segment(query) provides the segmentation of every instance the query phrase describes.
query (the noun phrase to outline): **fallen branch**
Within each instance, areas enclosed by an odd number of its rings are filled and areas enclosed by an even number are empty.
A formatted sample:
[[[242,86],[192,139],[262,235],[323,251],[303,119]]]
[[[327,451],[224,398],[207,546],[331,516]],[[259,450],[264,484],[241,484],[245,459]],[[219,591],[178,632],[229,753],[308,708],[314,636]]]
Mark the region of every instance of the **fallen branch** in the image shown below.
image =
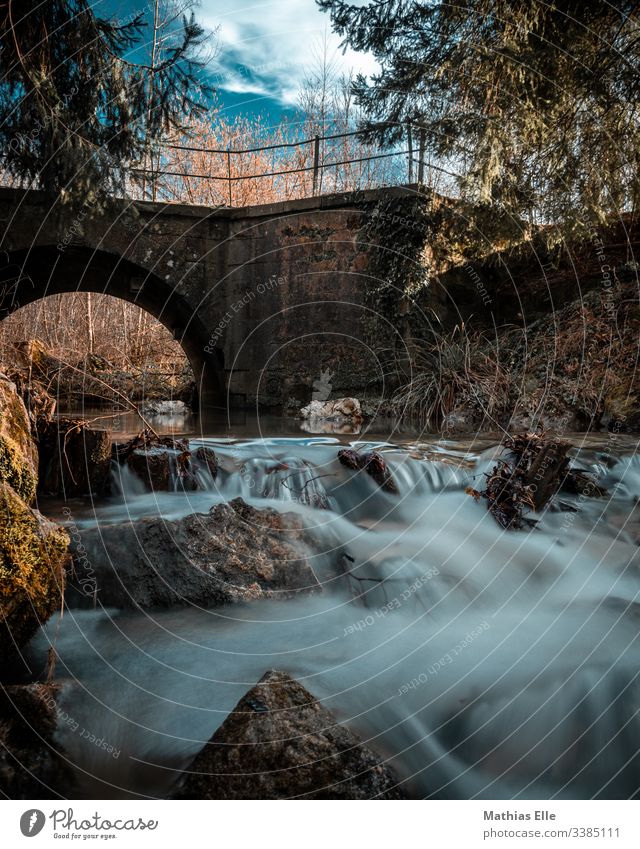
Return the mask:
[[[570,470],[567,455],[570,445],[565,441],[545,438],[544,433],[528,433],[507,437],[503,443],[503,448],[510,453],[507,458],[499,460],[488,475],[486,488],[482,492],[469,487],[466,492],[476,499],[485,498],[488,503],[488,509],[501,526],[507,529],[521,529],[526,525],[535,527],[536,521],[524,515],[529,511],[539,512],[560,490],[597,497],[605,495],[607,491],[595,484],[584,470]]]

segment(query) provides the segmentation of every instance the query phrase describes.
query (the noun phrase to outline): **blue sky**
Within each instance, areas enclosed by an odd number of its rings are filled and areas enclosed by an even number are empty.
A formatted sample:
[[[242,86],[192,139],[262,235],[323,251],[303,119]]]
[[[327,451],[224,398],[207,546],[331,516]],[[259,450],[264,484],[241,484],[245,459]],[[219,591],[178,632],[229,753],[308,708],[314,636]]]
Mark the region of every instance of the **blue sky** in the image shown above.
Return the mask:
[[[222,107],[230,112],[264,113],[276,121],[280,113],[294,109],[300,84],[308,74],[314,55],[322,51],[321,45],[326,38],[329,56],[337,71],[370,73],[376,69],[371,57],[349,51],[344,55],[339,45],[340,40],[330,29],[329,16],[319,11],[313,0],[202,0],[195,8],[196,17],[205,28],[213,33],[210,43],[213,56],[207,68],[216,86]],[[153,0],[92,0],[97,14],[125,16],[140,11],[148,18],[152,17]]]

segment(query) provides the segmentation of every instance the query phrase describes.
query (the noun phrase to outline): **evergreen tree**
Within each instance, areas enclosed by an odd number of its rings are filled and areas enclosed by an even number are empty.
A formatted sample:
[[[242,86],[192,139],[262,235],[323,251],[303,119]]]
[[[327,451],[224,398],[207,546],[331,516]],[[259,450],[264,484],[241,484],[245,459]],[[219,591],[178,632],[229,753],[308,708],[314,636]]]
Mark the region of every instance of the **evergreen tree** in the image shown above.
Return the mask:
[[[144,27],[141,14],[121,22],[98,17],[87,0],[7,0],[0,7],[0,143],[5,171],[23,185],[44,189],[65,199],[91,199],[124,189],[126,165],[142,162],[148,145],[170,129],[181,129],[185,120],[203,110],[208,88],[198,84],[202,65],[197,53],[205,34],[192,14],[183,21],[180,42],[172,45],[153,68],[123,58],[141,43]],[[154,101],[149,109],[150,90]]]
[[[333,27],[353,49],[372,52],[382,69],[369,81],[359,75],[353,91],[367,118],[361,126],[366,136],[386,144],[398,143],[407,122],[423,131],[428,154],[453,165],[466,198],[501,205],[509,212],[574,230],[635,207],[638,199],[640,68],[640,29],[636,3],[624,0],[555,0],[468,0],[464,2],[389,0],[358,6],[339,0],[317,0],[320,8],[330,12]]]

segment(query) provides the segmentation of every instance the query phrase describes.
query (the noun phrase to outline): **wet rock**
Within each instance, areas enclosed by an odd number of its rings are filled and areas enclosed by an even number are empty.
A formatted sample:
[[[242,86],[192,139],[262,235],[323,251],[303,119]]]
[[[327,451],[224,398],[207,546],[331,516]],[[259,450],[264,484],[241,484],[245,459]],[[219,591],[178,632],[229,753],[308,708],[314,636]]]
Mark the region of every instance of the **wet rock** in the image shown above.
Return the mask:
[[[137,449],[131,452],[127,459],[127,465],[145,485],[154,491],[168,491],[171,487],[171,465],[169,455],[166,449],[158,448],[150,448],[148,449]]]
[[[398,494],[398,488],[382,456],[377,452],[360,452],[353,449],[343,449],[338,452],[338,459],[342,465],[357,471],[364,470],[372,477],[381,488],[394,494]]]
[[[395,774],[353,732],[336,722],[330,713],[300,684],[283,671],[269,671],[242,699],[191,765],[177,794],[177,798],[198,799],[286,799],[290,798],[339,799],[400,799],[406,797]]]
[[[604,497],[608,494],[606,488],[598,485],[592,472],[578,469],[569,469],[566,474],[561,486],[562,491],[572,494],[588,497]]]
[[[505,459],[500,459],[487,476],[486,488],[481,492],[469,487],[466,492],[477,499],[486,498],[488,508],[498,523],[506,529],[521,529],[526,526],[534,526],[537,522],[527,516],[527,512],[540,510],[558,490],[568,467],[567,452],[570,444],[557,440],[546,440],[542,434],[526,433],[506,437],[501,444],[508,454]]]
[[[57,701],[61,687],[53,684],[32,684],[28,685],[0,685],[0,796],[11,799],[35,799],[68,798],[73,789],[74,781],[63,750],[54,742],[53,737],[57,724]]]
[[[111,448],[112,439],[110,431],[91,427],[84,421],[68,418],[60,418],[47,421],[38,421],[39,481],[38,492],[44,495],[60,495],[66,498],[93,494],[98,495],[108,492],[110,482]]]
[[[158,491],[172,490],[178,481],[184,489],[194,490],[199,488],[192,460],[192,456],[187,440],[180,440],[167,436],[159,436],[148,428],[126,443],[114,446],[113,457],[118,463],[125,463],[149,490]],[[210,464],[215,464],[215,452],[211,449],[203,448],[201,453],[196,455],[211,468]]]
[[[214,450],[205,446],[199,446],[194,453],[194,456],[198,462],[207,467],[213,479],[216,480],[218,469],[218,464],[216,455]]]
[[[514,455],[516,460],[516,467],[522,469],[525,473],[525,484],[529,487],[533,504],[535,510],[540,510],[557,492],[567,471],[568,465],[567,453],[569,449],[569,443],[558,440],[532,439],[529,435],[525,437],[515,437],[511,439],[505,440],[505,444]]]
[[[300,410],[300,417],[307,420],[319,420],[339,422],[344,421],[354,423],[358,423],[362,421],[362,413],[359,401],[354,398],[342,398],[337,400],[325,401],[312,401],[305,407]]]
[[[302,593],[318,592],[321,588],[310,564],[313,545],[296,514],[282,514],[272,509],[257,510],[240,499],[228,503],[214,505],[208,514],[193,514],[179,520],[148,519],[83,531],[71,549],[80,574],[86,574],[88,564],[92,571],[91,594],[85,593],[77,578],[70,575],[66,601],[71,606],[92,606],[95,599],[104,606],[150,608],[186,604],[210,606],[264,598],[285,598]]]

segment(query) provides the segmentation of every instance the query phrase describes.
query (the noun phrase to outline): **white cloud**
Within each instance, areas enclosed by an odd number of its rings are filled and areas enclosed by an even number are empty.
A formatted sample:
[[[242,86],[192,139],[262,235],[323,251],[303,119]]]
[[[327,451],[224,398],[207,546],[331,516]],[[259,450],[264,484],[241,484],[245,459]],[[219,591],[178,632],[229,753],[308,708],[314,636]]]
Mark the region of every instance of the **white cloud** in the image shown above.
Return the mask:
[[[197,14],[199,19],[209,30],[218,27],[218,51],[210,67],[217,87],[223,91],[249,93],[268,97],[288,105],[295,103],[298,88],[312,66],[314,53],[322,52],[321,45],[325,36],[329,55],[339,72],[361,72],[369,75],[377,69],[373,57],[348,50],[343,56],[340,46],[340,38],[331,31],[329,15],[321,13],[313,0],[203,0]]]

